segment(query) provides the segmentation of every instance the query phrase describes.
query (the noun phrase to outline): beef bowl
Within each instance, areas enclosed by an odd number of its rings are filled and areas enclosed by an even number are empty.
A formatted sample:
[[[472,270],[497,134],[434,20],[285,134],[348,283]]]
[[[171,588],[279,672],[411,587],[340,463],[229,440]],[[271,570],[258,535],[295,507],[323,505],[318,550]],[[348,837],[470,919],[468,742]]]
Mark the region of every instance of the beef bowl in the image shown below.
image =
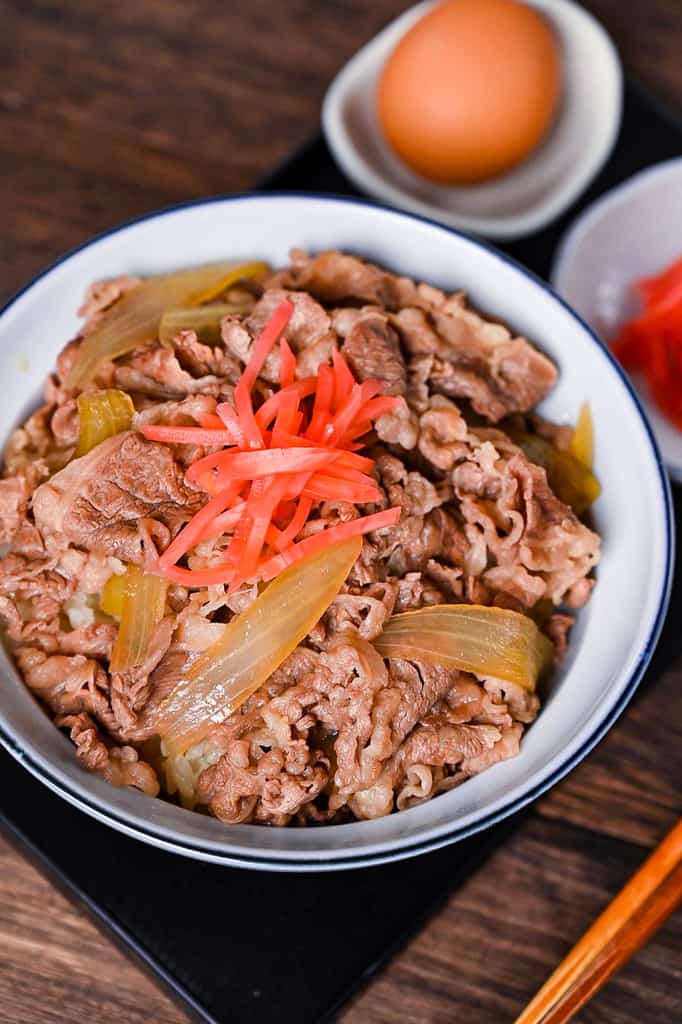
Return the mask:
[[[2,439],[0,603],[0,741],[26,769],[63,798],[113,828],[167,850],[217,863],[267,870],[333,870],[396,860],[458,841],[516,811],[555,783],[586,755],[626,706],[654,650],[669,598],[673,544],[668,484],[649,425],[628,382],[598,338],[542,281],[491,247],[425,220],[360,201],[312,195],[274,194],[226,197],[163,211],[108,233],[61,259],[10,301],[0,316],[0,372],[9,386],[0,413]]]

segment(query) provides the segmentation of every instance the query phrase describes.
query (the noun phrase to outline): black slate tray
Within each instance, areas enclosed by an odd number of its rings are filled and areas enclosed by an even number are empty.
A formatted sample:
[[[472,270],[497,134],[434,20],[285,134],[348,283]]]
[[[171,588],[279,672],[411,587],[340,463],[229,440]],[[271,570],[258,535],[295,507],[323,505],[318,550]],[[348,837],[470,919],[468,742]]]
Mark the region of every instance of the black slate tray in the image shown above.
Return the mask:
[[[0,824],[8,837],[77,902],[89,910],[104,929],[154,974],[197,1019],[215,1024],[246,1022],[269,1024],[274,1011],[283,1023],[310,1024],[331,1019],[340,1006],[408,937],[518,823],[519,815],[480,836],[446,849],[392,865],[334,874],[267,874],[207,865],[162,852],[106,828],[65,803],[23,770],[8,754],[0,750]],[[539,233],[505,248],[541,275],[547,276],[555,246],[568,222],[594,197],[648,164],[682,154],[682,124],[632,82],[626,89],[623,127],[614,152],[597,180],[564,217]],[[260,184],[258,188],[353,193],[353,188],[334,165],[323,139],[318,136]],[[673,623],[679,621],[682,593],[676,587],[665,631],[647,679],[651,680],[680,647]]]

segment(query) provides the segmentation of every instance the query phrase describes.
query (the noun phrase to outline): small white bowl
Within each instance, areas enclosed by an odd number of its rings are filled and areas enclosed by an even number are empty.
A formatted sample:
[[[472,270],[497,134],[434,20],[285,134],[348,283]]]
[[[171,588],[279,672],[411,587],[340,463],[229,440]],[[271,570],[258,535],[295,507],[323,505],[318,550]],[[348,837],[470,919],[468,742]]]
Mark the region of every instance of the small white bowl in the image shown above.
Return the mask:
[[[381,68],[398,41],[434,4],[426,1],[406,11],[360,50],[337,75],[325,97],[321,120],[328,144],[343,171],[361,190],[395,206],[486,237],[507,240],[527,235],[558,217],[587,186],[609,156],[619,129],[622,104],[622,73],[618,55],[608,35],[594,18],[571,0],[526,0],[549,18],[560,38],[564,56],[565,86],[561,109],[549,136],[521,165],[501,177],[478,186],[444,187],[415,175],[393,154],[380,129],[375,108],[375,91]]]
[[[633,281],[657,272],[682,255],[682,157],[656,165],[639,173],[589,206],[563,238],[557,253],[551,277],[555,290],[606,340],[613,336],[621,324],[637,310],[637,303],[630,287]],[[651,401],[644,380],[633,374],[633,382],[650,419],[668,469],[674,479],[682,483],[682,433],[671,424]]]
[[[33,774],[60,795],[104,823],[164,849],[218,863],[271,870],[327,870],[396,860],[462,839],[523,806],[559,779],[595,745],[629,700],[653,652],[666,609],[672,570],[672,521],[667,477],[634,393],[615,362],[582,321],[545,284],[509,258],[482,243],[438,225],[363,201],[298,194],[268,194],[219,198],[164,211],[111,231],[62,259],[25,288],[0,313],[0,377],[6,384],[0,411],[0,442],[4,440],[36,401],[61,345],[78,330],[76,311],[86,286],[94,280],[124,273],[149,274],[223,258],[260,259],[283,265],[293,244],[315,252],[336,246],[449,290],[465,289],[474,304],[539,344],[560,367],[560,380],[541,407],[546,417],[558,422],[574,421],[583,399],[591,402],[597,440],[595,469],[604,489],[594,508],[594,523],[604,541],[598,583],[571,636],[570,653],[557,673],[538,719],[524,737],[520,753],[433,800],[385,818],[317,828],[268,828],[250,824],[232,825],[132,791],[116,788],[79,768],[72,744],[55,728],[24,685],[4,648],[0,644],[0,742]]]

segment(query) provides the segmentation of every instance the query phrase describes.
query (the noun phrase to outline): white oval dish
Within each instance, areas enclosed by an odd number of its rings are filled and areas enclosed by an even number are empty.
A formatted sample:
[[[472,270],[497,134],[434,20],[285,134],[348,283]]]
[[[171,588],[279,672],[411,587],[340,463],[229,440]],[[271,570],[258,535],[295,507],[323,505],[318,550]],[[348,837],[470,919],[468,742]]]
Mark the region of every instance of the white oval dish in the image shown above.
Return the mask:
[[[229,197],[197,203],[153,215],[104,235],[69,255],[39,277],[8,304],[0,316],[0,375],[7,385],[0,413],[0,437],[6,437],[33,405],[63,343],[77,331],[76,309],[89,282],[123,273],[146,274],[223,258],[263,258],[282,265],[292,244],[314,251],[337,246],[450,290],[464,288],[478,307],[507,322],[545,349],[560,366],[560,381],[542,409],[554,421],[573,421],[583,399],[592,403],[597,441],[596,469],[604,488],[595,510],[595,523],[603,537],[603,557],[594,594],[573,632],[570,653],[536,722],[524,738],[519,756],[496,766],[430,802],[379,820],[308,829],[282,829],[245,825],[231,826],[132,791],[117,789],[78,768],[71,743],[57,731],[24,686],[5,651],[0,649],[0,740],[26,768],[63,797],[106,824],[165,849],[224,864],[272,870],[324,870],[365,865],[405,857],[455,841],[488,826],[527,803],[559,779],[591,749],[627,703],[653,651],[665,613],[671,577],[673,536],[668,484],[649,427],[630,386],[606,350],[575,314],[532,274],[490,247],[427,221],[360,201],[294,194]]]
[[[552,283],[556,289],[604,340],[611,337],[626,318],[632,315],[636,306],[630,287],[633,281],[657,272],[682,255],[682,157],[659,164],[640,172],[593,203],[579,216],[561,241],[552,272]],[[650,398],[644,380],[633,375],[633,382],[652,424],[664,461],[674,479],[682,483],[682,433],[667,420]]]
[[[519,167],[488,183],[460,188],[440,186],[414,174],[393,153],[383,137],[375,112],[375,90],[381,67],[399,40],[434,4],[429,0],[407,10],[361,49],[336,76],[325,97],[322,114],[323,129],[330,148],[343,171],[363,191],[395,206],[492,239],[511,239],[530,234],[559,216],[587,186],[609,156],[619,129],[622,104],[622,72],[617,52],[603,28],[591,15],[570,0],[527,0],[549,18],[558,34],[564,54],[565,87],[561,110],[547,139]]]

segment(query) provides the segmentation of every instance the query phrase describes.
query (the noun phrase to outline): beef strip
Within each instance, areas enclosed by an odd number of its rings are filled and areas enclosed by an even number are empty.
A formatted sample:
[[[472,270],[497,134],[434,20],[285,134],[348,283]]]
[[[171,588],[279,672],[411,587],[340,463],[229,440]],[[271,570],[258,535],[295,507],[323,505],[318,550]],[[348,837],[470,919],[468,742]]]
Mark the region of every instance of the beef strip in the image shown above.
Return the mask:
[[[78,440],[79,430],[79,418],[77,405],[75,399],[69,399],[58,405],[50,419],[50,428],[58,448],[74,448]]]
[[[386,308],[395,308],[399,300],[400,285],[396,283],[398,279],[370,263],[365,262],[353,256],[335,251],[327,251],[311,257],[299,250],[293,250],[291,267],[273,274],[267,285],[306,291],[325,304],[335,305],[345,302],[376,305]]]
[[[165,345],[153,344],[135,352],[114,364],[112,382],[113,386],[137,395],[145,395],[157,400],[180,399],[190,394],[205,394],[219,395],[225,383],[213,372],[196,377],[186,366],[192,364],[185,349],[185,366],[180,362],[181,345],[179,353]],[[231,373],[232,362],[227,359],[222,367]]]
[[[421,414],[418,421],[418,447],[420,452],[436,470],[445,471],[452,469],[459,455],[467,452],[466,442],[468,433],[468,427],[459,410],[453,403],[443,396],[436,394],[429,399],[428,406]]]
[[[400,333],[403,344],[412,356],[432,355],[433,359],[429,385],[431,390],[452,397],[468,399],[476,412],[494,423],[512,412],[525,412],[542,399],[555,384],[558,372],[550,360],[521,337],[514,337],[505,326],[484,319],[468,307],[461,296],[453,296],[445,305],[429,312],[416,308],[403,308],[391,320]]]
[[[204,503],[201,494],[188,487],[169,447],[149,441],[134,433],[126,432],[108,439],[84,456],[75,460],[37,489],[33,497],[33,508],[36,524],[46,538],[62,535],[71,543],[87,550],[144,565],[166,546],[180,527]]]
[[[520,450],[497,431],[479,432],[479,444],[472,448],[470,455],[453,469],[452,476],[467,537],[471,542],[470,560],[478,548],[476,541],[485,548],[485,565],[470,566],[484,583],[518,597],[526,607],[531,607],[545,594],[557,606],[564,600],[575,608],[588,599],[591,584],[586,578],[599,559],[599,537],[577,518],[571,508],[559,500],[549,487],[545,470],[529,462]],[[504,568],[506,572],[493,571],[495,565]]]
[[[34,642],[51,649],[56,643],[56,635],[60,630],[60,615],[63,603],[76,591],[76,581],[66,578],[54,568],[54,562],[46,558],[35,560],[14,554],[9,554],[0,561],[0,619],[5,622],[8,637],[14,642]]]
[[[37,483],[45,476],[46,472],[40,464],[32,463],[15,476],[0,480],[0,544],[10,543],[16,536],[25,523],[30,498]]]
[[[390,395],[404,395],[407,387],[407,373],[397,334],[389,324],[387,316],[376,313],[368,313],[358,318],[344,340],[342,352],[357,379],[364,381],[371,378],[382,382],[382,393]]]
[[[106,672],[96,659],[88,658],[81,654],[71,655],[56,654],[48,655],[40,649],[30,646],[21,646],[15,654],[26,683],[33,693],[48,705],[55,714],[66,715],[86,712],[110,732],[116,734],[118,723],[109,699],[109,680]]]
[[[196,380],[205,381],[213,376],[234,385],[239,377],[241,370],[238,360],[221,345],[210,346],[201,342],[194,330],[181,330],[173,340],[173,350],[181,367]]]
[[[283,333],[292,350],[297,356],[297,377],[301,378],[315,374],[322,363],[327,363],[336,344],[329,314],[307,293],[273,287],[266,289],[246,320],[233,316],[227,316],[222,323],[222,337],[227,350],[242,363],[247,363],[252,350],[253,342],[284,299],[288,298],[293,304],[292,315]],[[269,354],[259,376],[270,385],[278,382],[280,362],[279,348],[277,345]]]
[[[283,332],[292,349],[296,353],[315,344],[330,334],[331,322],[329,315],[311,296],[303,292],[274,288],[267,288],[244,323],[252,337],[257,337],[285,298],[293,304],[293,312]]]
[[[54,723],[59,727],[69,729],[71,740],[75,743],[78,760],[85,769],[99,775],[112,785],[134,788],[149,796],[156,797],[159,793],[160,787],[154,769],[147,763],[139,759],[138,752],[131,746],[116,746],[105,741],[99,732],[95,724],[87,713],[82,712],[75,715],[58,715]]]
[[[51,430],[50,421],[55,408],[54,403],[46,403],[33,413],[24,424],[12,433],[5,447],[4,454],[4,476],[10,477],[29,471],[30,467],[40,467],[44,476],[61,467],[71,454],[60,452],[57,442]]]
[[[134,415],[133,420],[133,426],[137,431],[145,424],[196,425],[199,421],[200,416],[208,414],[215,414],[216,404],[215,398],[211,396],[198,394],[189,396],[179,401],[154,402]]]
[[[115,278],[96,281],[88,287],[83,303],[78,310],[78,315],[86,321],[86,330],[93,327],[97,322],[100,315],[117,301],[124,294],[135,289],[141,283],[139,278],[126,275],[122,275]]]

